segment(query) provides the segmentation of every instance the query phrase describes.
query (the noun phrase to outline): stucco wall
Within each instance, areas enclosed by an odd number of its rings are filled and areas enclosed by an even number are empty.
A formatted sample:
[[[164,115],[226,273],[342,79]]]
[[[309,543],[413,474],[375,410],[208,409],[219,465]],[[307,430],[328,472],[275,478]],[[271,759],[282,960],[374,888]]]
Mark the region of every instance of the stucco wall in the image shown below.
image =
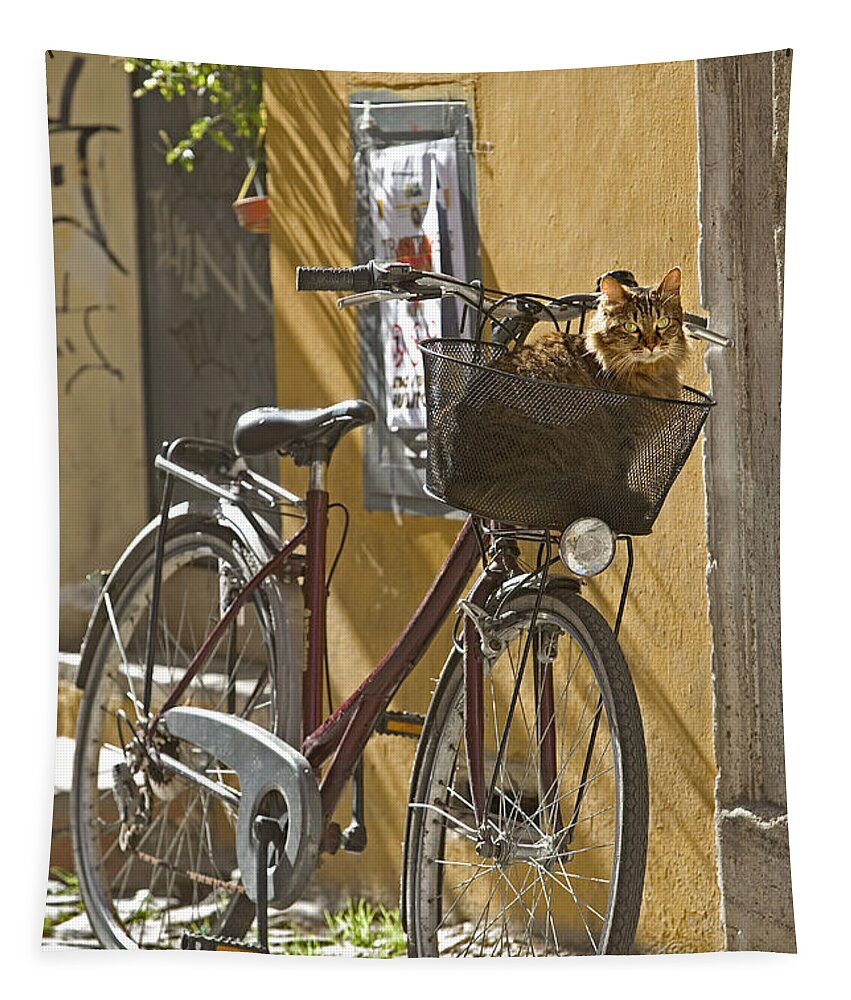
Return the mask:
[[[101,56],[54,52],[46,57],[55,261],[60,484],[60,644],[64,650],[78,649],[95,594],[84,578],[93,569],[109,569],[147,515],[143,389],[141,359],[130,87],[120,61]]]
[[[477,157],[478,205],[484,281],[508,289],[557,293],[592,289],[596,275],[615,267],[630,267],[641,281],[657,280],[675,263],[684,269],[684,306],[697,310],[697,174],[693,63],[631,67],[447,77],[270,70],[265,73],[270,124],[267,142],[272,192],[271,264],[275,303],[279,402],[287,406],[318,406],[361,393],[355,315],[337,313],[333,296],[295,295],[294,268],[300,264],[349,265],[354,244],[351,151],[346,105],[350,92],[370,87],[398,90],[404,96],[464,98],[474,111],[477,139],[492,144],[492,153]],[[679,478],[651,537],[637,541],[637,564],[622,634],[645,719],[652,795],[648,871],[637,946],[651,950],[710,950],[722,947],[715,857],[710,638],[704,577],[706,562],[703,482],[699,446]],[[331,490],[354,512],[347,551],[333,583],[329,644],[336,704],[376,663],[421,597],[450,543],[457,523],[363,512],[360,435],[352,435],[338,448],[330,476]],[[363,857],[341,855],[327,862],[317,877],[346,894],[367,894],[392,900],[397,892],[405,800],[414,744],[379,737],[365,755],[369,846]],[[424,710],[449,642],[445,632],[399,694],[395,707]],[[617,567],[590,590],[598,606],[612,618],[621,577]],[[701,348],[695,348],[686,382],[705,388]],[[302,489],[303,473],[284,465],[282,482]]]

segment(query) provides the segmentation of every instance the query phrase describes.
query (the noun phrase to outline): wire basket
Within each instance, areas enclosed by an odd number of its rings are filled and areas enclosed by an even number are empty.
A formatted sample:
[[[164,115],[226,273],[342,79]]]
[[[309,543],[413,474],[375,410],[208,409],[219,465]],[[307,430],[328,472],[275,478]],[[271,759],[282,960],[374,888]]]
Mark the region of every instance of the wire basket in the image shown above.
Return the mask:
[[[670,489],[687,458],[714,403],[707,395],[685,386],[680,399],[658,399],[534,379],[485,367],[505,353],[506,347],[490,342],[436,339],[420,342],[424,365],[428,431],[426,492],[454,507],[508,524],[559,530],[581,516],[596,516],[618,533],[637,535],[649,533]]]

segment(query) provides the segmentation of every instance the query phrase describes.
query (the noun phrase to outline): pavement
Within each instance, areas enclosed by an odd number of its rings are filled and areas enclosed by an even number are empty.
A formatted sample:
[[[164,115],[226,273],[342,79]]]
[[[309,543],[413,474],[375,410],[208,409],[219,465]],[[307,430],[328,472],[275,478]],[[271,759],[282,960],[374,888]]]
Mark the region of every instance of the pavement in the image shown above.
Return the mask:
[[[298,902],[284,912],[271,911],[269,915],[269,944],[271,953],[283,954],[356,957],[396,957],[405,954],[405,941],[397,917],[383,929],[378,921],[364,933],[363,922],[346,918],[347,905],[315,895]],[[65,735],[56,738],[53,819],[49,874],[47,879],[42,946],[44,950],[97,949],[101,947],[94,935],[84,908],[75,876],[70,830],[69,804],[75,740]],[[77,654],[59,654],[59,679],[69,690],[75,678],[79,659]],[[330,928],[325,915],[329,912],[334,914],[334,929]]]
[[[69,805],[75,740],[64,735],[56,738],[53,818],[49,875],[47,879],[42,947],[47,950],[78,949],[97,949],[101,947],[93,933],[81,899],[75,876],[70,831]],[[368,947],[346,939],[344,934],[331,932],[326,922],[325,913],[331,907],[329,900],[316,897],[300,901],[283,913],[269,912],[269,942],[272,953],[337,955],[351,957],[382,957],[389,947],[378,936]],[[64,653],[59,656],[59,681],[68,684],[73,683],[79,661],[79,655]],[[400,941],[396,941],[391,951],[398,954]]]
[[[359,946],[330,931],[325,918],[325,907],[316,901],[306,900],[296,904],[284,913],[269,913],[269,944],[271,953],[352,957],[383,957],[381,941],[376,941],[372,947]],[[94,935],[74,880],[65,881],[53,874],[48,878],[45,911],[45,928],[41,947],[46,950],[97,949],[101,947]]]

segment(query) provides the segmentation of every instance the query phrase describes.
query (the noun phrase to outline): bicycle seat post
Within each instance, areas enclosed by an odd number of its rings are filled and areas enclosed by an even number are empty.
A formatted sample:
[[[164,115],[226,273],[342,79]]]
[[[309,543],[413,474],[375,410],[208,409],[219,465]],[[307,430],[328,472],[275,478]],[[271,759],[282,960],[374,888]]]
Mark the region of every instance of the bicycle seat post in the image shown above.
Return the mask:
[[[305,580],[305,609],[309,616],[308,636],[308,658],[303,708],[304,735],[311,734],[321,723],[323,693],[322,670],[324,661],[326,602],[326,552],[329,498],[326,483],[330,452],[327,446],[319,444],[312,447],[309,456],[309,479],[306,499],[307,525]]]
[[[323,491],[327,490],[326,480],[327,476],[328,460],[327,452],[321,456],[313,458],[310,463],[308,491],[318,490]]]

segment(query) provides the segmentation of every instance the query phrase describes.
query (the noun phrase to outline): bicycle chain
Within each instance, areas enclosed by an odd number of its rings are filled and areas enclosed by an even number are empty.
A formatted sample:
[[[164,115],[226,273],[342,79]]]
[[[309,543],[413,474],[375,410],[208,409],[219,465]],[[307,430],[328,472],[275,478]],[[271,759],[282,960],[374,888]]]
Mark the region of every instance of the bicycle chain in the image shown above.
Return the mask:
[[[163,866],[169,871],[182,876],[188,879],[213,888],[218,888],[236,894],[246,895],[245,886],[237,883],[229,882],[202,873],[180,868],[168,861],[156,857],[138,849],[132,851],[140,860],[153,866]]]

